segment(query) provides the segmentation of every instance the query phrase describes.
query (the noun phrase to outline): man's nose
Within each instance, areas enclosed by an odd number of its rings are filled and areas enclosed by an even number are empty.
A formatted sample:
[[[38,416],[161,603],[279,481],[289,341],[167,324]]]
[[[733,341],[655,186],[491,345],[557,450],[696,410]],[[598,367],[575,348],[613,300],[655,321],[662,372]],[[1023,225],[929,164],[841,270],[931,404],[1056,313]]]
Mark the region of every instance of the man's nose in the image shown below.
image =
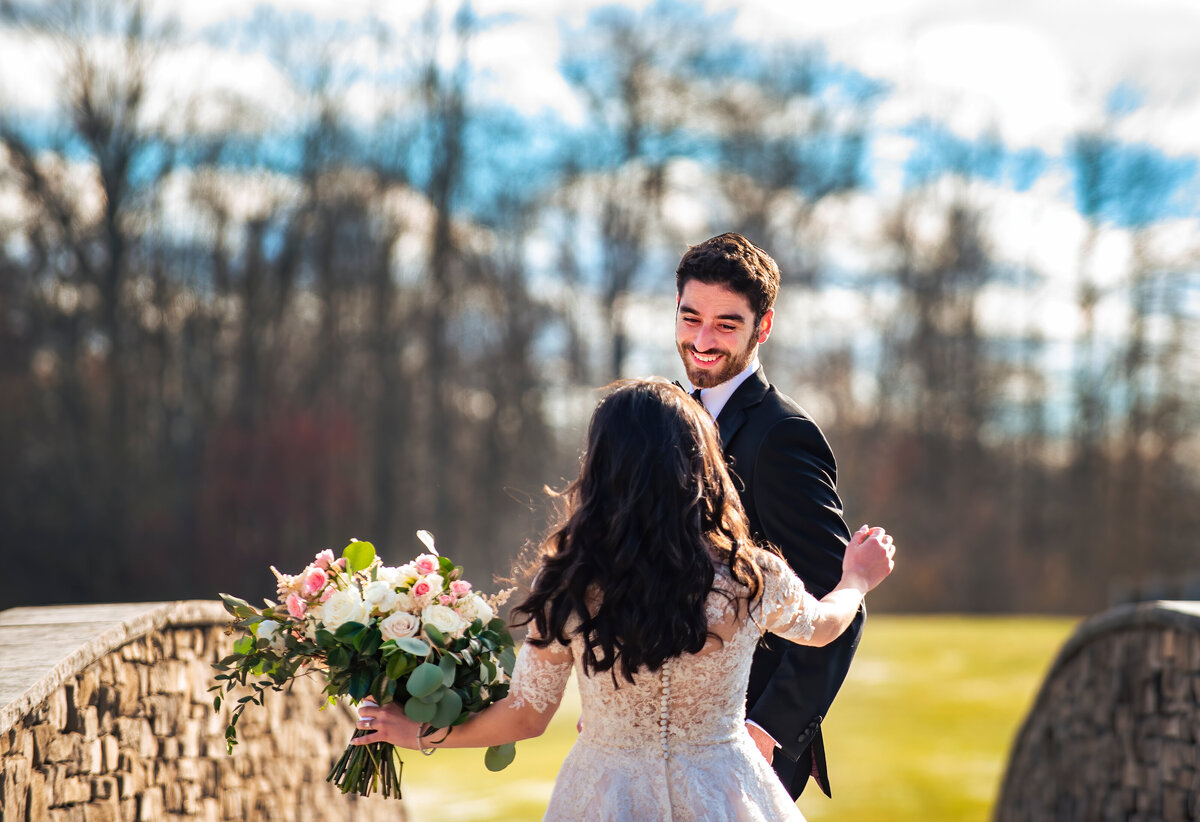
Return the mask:
[[[693,342],[695,349],[701,352],[705,352],[715,347],[716,336],[711,327],[706,324],[702,324]]]

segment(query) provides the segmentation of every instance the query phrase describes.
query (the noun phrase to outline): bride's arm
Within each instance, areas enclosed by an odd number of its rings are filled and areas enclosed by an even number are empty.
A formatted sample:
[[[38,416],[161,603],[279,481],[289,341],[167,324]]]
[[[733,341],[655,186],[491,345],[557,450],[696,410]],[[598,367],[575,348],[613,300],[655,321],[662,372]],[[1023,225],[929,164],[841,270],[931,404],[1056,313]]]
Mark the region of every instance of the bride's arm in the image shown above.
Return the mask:
[[[823,646],[833,641],[849,627],[859,609],[865,594],[879,584],[893,569],[895,548],[891,537],[882,528],[863,526],[852,538],[846,549],[841,580],[837,586],[819,601],[803,590],[802,584],[782,561],[775,564],[783,579],[764,580],[764,584],[775,589],[764,596],[763,608],[767,630],[799,644]]]
[[[487,747],[539,736],[544,732],[558,706],[572,667],[572,659],[567,649],[553,644],[545,648],[537,648],[527,641],[521,648],[514,671],[509,696],[474,715],[449,733],[438,731],[417,741],[421,725],[406,717],[400,704],[392,703],[382,707],[366,701],[357,709],[360,716],[358,727],[373,731],[350,740],[357,745],[384,742],[411,749],[441,747]]]

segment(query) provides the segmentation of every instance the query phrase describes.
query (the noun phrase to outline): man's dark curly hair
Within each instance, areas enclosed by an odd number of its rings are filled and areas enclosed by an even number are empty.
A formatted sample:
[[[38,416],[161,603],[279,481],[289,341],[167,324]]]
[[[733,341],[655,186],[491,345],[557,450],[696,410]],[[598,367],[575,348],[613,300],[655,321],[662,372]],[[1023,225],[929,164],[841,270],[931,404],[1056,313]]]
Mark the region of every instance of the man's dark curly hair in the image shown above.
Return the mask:
[[[687,282],[693,279],[709,285],[722,285],[746,297],[756,316],[756,324],[773,306],[779,290],[781,275],[777,264],[767,253],[742,235],[734,233],[725,233],[690,247],[681,259],[676,272],[677,295],[681,295]]]

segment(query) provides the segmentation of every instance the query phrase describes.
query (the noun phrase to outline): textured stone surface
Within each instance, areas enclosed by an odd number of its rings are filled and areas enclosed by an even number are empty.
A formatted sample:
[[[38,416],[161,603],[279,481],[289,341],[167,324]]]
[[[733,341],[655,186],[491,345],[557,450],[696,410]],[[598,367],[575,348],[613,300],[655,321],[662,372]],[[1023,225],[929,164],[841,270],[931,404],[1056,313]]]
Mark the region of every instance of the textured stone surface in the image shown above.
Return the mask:
[[[157,822],[170,819],[359,821],[404,820],[403,804],[392,799],[344,797],[324,779],[354,730],[348,709],[322,709],[321,682],[315,677],[301,677],[288,692],[267,694],[265,707],[252,706],[239,721],[239,746],[227,756],[223,736],[229,708],[218,714],[212,710],[212,663],[229,652],[234,637],[225,633],[229,618],[218,602],[183,602],[10,609],[0,615],[0,822]]]
[[[1014,745],[995,815],[998,822],[1090,822],[1094,820],[1200,820],[1200,603],[1159,602],[1116,608],[1084,623],[1061,650]]]

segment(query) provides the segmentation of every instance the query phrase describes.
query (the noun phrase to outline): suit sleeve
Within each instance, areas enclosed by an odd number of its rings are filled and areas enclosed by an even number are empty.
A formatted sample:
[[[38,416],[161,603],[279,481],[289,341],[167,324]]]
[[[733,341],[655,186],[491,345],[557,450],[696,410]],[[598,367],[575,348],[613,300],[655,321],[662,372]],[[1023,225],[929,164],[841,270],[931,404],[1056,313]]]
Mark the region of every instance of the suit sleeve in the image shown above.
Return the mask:
[[[812,594],[820,599],[839,582],[845,547],[850,535],[842,516],[842,506],[836,490],[836,468],[833,456],[817,425],[803,417],[788,417],[775,424],[764,438],[755,461],[755,509],[764,537],[777,547]],[[780,663],[756,703],[748,709],[747,718],[766,729],[789,758],[797,759],[811,742],[848,672],[861,632],[866,613],[861,609],[847,632],[823,648],[803,647],[787,642]]]

